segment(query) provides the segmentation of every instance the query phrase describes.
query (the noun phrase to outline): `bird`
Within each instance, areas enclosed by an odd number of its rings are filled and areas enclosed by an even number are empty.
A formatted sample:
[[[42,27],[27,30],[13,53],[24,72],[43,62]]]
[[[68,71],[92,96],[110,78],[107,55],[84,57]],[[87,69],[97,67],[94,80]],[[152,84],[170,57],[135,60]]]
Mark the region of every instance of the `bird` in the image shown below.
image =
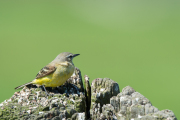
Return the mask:
[[[57,87],[62,85],[70,78],[73,73],[75,69],[75,67],[72,60],[73,60],[73,58],[81,54],[74,54],[67,52],[62,52],[51,62],[41,69],[36,76],[35,79],[30,82],[27,83],[19,86],[14,89],[19,89],[25,86],[32,84],[43,86],[47,95],[48,95],[47,91],[46,91],[45,87]]]

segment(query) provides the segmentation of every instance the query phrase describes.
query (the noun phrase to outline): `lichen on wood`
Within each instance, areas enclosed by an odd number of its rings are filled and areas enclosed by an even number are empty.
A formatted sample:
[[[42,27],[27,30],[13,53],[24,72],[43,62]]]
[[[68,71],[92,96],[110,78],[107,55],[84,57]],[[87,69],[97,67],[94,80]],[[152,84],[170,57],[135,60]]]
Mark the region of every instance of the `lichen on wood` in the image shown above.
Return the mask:
[[[174,114],[171,110],[163,110],[159,111],[158,108],[154,107],[150,101],[140,93],[135,91],[132,87],[128,86],[122,89],[122,93],[120,91],[118,83],[108,78],[98,78],[92,81],[91,87],[89,81],[89,77],[85,74],[84,81],[84,88],[80,70],[76,67],[74,74],[67,81],[63,86],[58,87],[54,89],[48,87],[47,90],[51,95],[47,96],[44,90],[34,85],[29,85],[25,87],[20,91],[15,93],[10,99],[6,100],[0,104],[0,120],[107,120],[158,120],[178,120]]]

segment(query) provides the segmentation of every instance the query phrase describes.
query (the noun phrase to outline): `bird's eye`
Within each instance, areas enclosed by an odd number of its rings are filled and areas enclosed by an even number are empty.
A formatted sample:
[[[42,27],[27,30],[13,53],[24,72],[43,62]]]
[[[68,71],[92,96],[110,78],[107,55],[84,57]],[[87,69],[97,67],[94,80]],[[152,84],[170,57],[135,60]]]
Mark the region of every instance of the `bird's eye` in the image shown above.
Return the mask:
[[[67,58],[72,58],[73,56],[72,55],[68,55]]]

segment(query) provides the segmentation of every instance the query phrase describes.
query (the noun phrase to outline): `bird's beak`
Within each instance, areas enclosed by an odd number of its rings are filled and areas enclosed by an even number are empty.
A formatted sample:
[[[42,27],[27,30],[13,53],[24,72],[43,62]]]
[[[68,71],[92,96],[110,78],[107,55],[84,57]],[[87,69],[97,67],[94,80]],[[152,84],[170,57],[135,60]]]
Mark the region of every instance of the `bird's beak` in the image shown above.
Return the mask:
[[[73,54],[73,57],[75,57],[81,54]]]

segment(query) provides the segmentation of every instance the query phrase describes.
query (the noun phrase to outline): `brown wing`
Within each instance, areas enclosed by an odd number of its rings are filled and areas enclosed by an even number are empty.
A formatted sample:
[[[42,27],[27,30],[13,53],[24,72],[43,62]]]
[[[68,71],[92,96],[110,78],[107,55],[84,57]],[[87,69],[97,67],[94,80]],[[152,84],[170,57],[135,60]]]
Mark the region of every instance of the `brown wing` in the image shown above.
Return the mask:
[[[46,66],[40,70],[36,76],[36,79],[41,78],[45,76],[50,74],[56,70],[56,67],[54,66],[52,66],[48,65],[50,66]]]

